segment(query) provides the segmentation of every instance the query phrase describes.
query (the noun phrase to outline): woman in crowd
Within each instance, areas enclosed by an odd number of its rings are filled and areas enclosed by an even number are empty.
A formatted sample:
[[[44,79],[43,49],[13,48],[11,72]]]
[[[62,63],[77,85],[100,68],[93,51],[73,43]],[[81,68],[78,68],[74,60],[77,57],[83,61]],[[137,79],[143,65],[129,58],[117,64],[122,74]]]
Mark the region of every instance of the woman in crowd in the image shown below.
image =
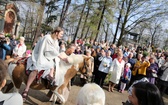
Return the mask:
[[[121,58],[123,58],[123,53],[121,52],[119,52],[117,58],[113,60],[111,67],[109,71],[111,72],[111,78],[110,78],[108,91],[111,92],[115,91],[114,90],[115,85],[119,83],[120,78],[124,70],[125,61]]]
[[[161,53],[161,56],[157,59],[158,63],[157,61],[159,68],[165,63],[165,54],[163,53]]]
[[[164,103],[159,91],[159,90],[155,85],[148,82],[140,82],[138,83],[133,85],[132,91],[130,95],[128,97],[131,104],[132,105],[164,105]]]
[[[95,81],[99,86],[103,87],[104,81],[106,76],[109,72],[110,67],[112,63],[112,59],[110,55],[111,55],[111,51],[109,49],[107,53],[103,50],[101,52],[102,56],[100,58],[99,56],[99,61],[101,61],[100,66],[99,64],[98,72],[96,77],[96,81]]]
[[[158,76],[157,75],[158,69],[158,64],[156,63],[154,58],[152,56],[149,60],[150,64],[149,68],[148,66],[146,73],[147,71],[147,77],[149,81],[150,82],[154,84],[155,84],[155,79],[154,75]]]
[[[141,63],[141,59],[143,55],[142,54],[138,54],[136,63],[135,64],[133,68],[132,73],[130,84],[130,87],[135,80],[136,80],[136,76],[138,71],[138,67],[139,68]]]
[[[168,56],[166,56],[165,59],[165,63],[161,66],[161,70],[163,70],[163,75],[162,73],[161,77],[159,77],[158,86],[161,93],[163,95],[168,86]]]
[[[133,76],[132,77],[133,81],[132,79],[132,82],[136,80],[139,80],[145,77],[146,77],[146,73],[147,67],[151,66],[150,65],[149,58],[146,56],[141,55],[143,54],[139,54],[138,57],[137,61],[134,66],[132,73]]]
[[[23,56],[26,51],[26,47],[25,42],[24,44],[25,38],[24,37],[20,37],[19,43],[17,44],[13,50],[13,56],[16,57],[23,57]]]

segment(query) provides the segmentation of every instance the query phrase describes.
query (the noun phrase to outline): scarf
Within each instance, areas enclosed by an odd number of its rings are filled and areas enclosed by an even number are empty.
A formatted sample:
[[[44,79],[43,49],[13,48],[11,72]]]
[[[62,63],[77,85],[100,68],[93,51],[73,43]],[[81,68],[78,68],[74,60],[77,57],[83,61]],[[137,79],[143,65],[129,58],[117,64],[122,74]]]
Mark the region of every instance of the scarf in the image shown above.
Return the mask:
[[[22,47],[22,44],[19,44],[18,47],[19,49],[21,45]]]
[[[122,59],[118,59],[119,63],[123,62],[122,61]]]
[[[125,78],[128,72],[129,68],[125,68],[124,70],[124,74],[123,77]]]

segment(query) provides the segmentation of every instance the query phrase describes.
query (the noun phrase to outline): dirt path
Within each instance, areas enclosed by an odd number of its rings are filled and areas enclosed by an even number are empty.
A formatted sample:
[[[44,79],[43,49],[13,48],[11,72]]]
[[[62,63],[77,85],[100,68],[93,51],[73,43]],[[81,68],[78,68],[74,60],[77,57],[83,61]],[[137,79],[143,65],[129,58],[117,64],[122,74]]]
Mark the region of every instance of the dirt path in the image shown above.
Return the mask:
[[[47,101],[50,99],[46,96],[46,94],[48,91],[49,90],[44,90],[38,91],[40,90],[34,90],[30,89],[29,94],[28,100],[23,104],[26,105],[51,105],[51,102]],[[123,93],[119,93],[119,92],[115,90],[114,92],[108,92],[107,90],[107,86],[104,86],[103,90],[104,90],[106,97],[106,104],[104,105],[122,105],[122,102],[125,102],[127,100],[128,94],[126,91]],[[67,105],[75,105],[77,95],[81,87],[82,86],[80,86],[75,85],[71,87],[70,95],[69,96],[68,101],[64,104]],[[163,98],[165,102],[165,105],[168,105],[168,95],[165,95]],[[22,93],[24,88],[25,88],[25,85],[22,85],[20,91],[18,92]],[[11,89],[10,93],[12,91]],[[9,80],[8,82],[10,82]]]
[[[42,91],[30,90],[28,101],[23,104],[26,105],[49,105],[52,103],[48,102],[49,98],[47,97],[45,93],[49,92],[47,91]],[[103,87],[105,88],[103,89],[106,95],[106,104],[104,105],[122,105],[122,102],[125,102],[127,100],[128,94],[126,91],[123,93],[119,93],[118,91],[110,92],[107,91],[107,87]],[[68,100],[65,104],[66,105],[75,105],[77,95],[81,87],[79,86],[72,86]],[[165,104],[166,105],[168,105],[168,96],[166,95],[162,98],[164,98]],[[23,88],[20,90],[23,91]]]
[[[26,105],[49,105],[52,103],[48,102],[49,98],[47,97],[45,93],[47,93],[47,91],[42,91],[30,90],[29,95],[28,101],[23,104]],[[123,101],[126,101],[128,95],[127,92],[125,92],[122,94],[116,91],[115,91],[112,93],[111,93],[106,90],[106,86],[104,90],[105,91],[106,97],[106,105],[121,105]],[[78,92],[79,91],[81,87],[79,86],[72,86],[68,100],[65,104],[66,105],[75,105],[76,99]],[[22,88],[20,92],[24,90]]]

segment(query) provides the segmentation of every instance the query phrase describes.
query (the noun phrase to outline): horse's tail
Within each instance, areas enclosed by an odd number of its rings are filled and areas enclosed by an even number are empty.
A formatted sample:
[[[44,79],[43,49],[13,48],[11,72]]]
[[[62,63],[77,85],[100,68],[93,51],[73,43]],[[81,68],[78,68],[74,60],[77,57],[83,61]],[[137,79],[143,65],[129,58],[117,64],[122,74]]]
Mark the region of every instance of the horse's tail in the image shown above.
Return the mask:
[[[10,78],[12,82],[8,84],[7,85],[6,92],[5,90],[6,93],[10,91],[13,87],[14,85],[14,92],[18,92],[18,91],[15,87],[12,76],[12,74],[14,70],[17,65],[12,63],[10,63],[11,61],[9,59],[9,62],[6,60],[6,63],[8,63],[8,73]]]
[[[11,78],[12,80],[12,74],[14,69],[17,65],[18,64],[10,63],[9,63],[8,67],[8,71],[9,75]]]

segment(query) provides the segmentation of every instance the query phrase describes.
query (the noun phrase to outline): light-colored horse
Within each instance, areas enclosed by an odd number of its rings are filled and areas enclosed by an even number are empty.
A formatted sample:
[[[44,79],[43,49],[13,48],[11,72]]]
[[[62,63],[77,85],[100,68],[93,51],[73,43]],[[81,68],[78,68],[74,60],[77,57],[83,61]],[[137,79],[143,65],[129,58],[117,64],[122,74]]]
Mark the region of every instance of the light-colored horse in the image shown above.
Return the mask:
[[[55,105],[56,97],[57,95],[59,99],[60,98],[62,99],[60,99],[64,104],[66,100],[64,99],[63,94],[64,89],[68,86],[69,81],[75,76],[78,71],[85,75],[90,76],[92,72],[91,68],[91,58],[84,55],[72,55],[74,56],[69,56],[69,63],[63,62],[65,61],[60,60],[59,65],[59,69],[57,70],[64,71],[63,73],[62,71],[63,82],[57,86],[54,87],[49,87],[52,92],[55,93],[53,98],[53,102]],[[27,83],[28,77],[26,74],[25,70],[26,68],[26,64],[22,63],[17,64],[11,63],[9,63],[8,70],[10,76],[14,85],[14,90],[17,91],[20,89],[22,82]],[[42,82],[38,84],[37,83],[36,81],[33,82],[30,88],[38,90],[45,89],[47,89],[47,87],[44,80],[42,80]],[[8,62],[12,60],[10,58],[9,60],[5,62]],[[56,88],[57,87],[57,90]]]

